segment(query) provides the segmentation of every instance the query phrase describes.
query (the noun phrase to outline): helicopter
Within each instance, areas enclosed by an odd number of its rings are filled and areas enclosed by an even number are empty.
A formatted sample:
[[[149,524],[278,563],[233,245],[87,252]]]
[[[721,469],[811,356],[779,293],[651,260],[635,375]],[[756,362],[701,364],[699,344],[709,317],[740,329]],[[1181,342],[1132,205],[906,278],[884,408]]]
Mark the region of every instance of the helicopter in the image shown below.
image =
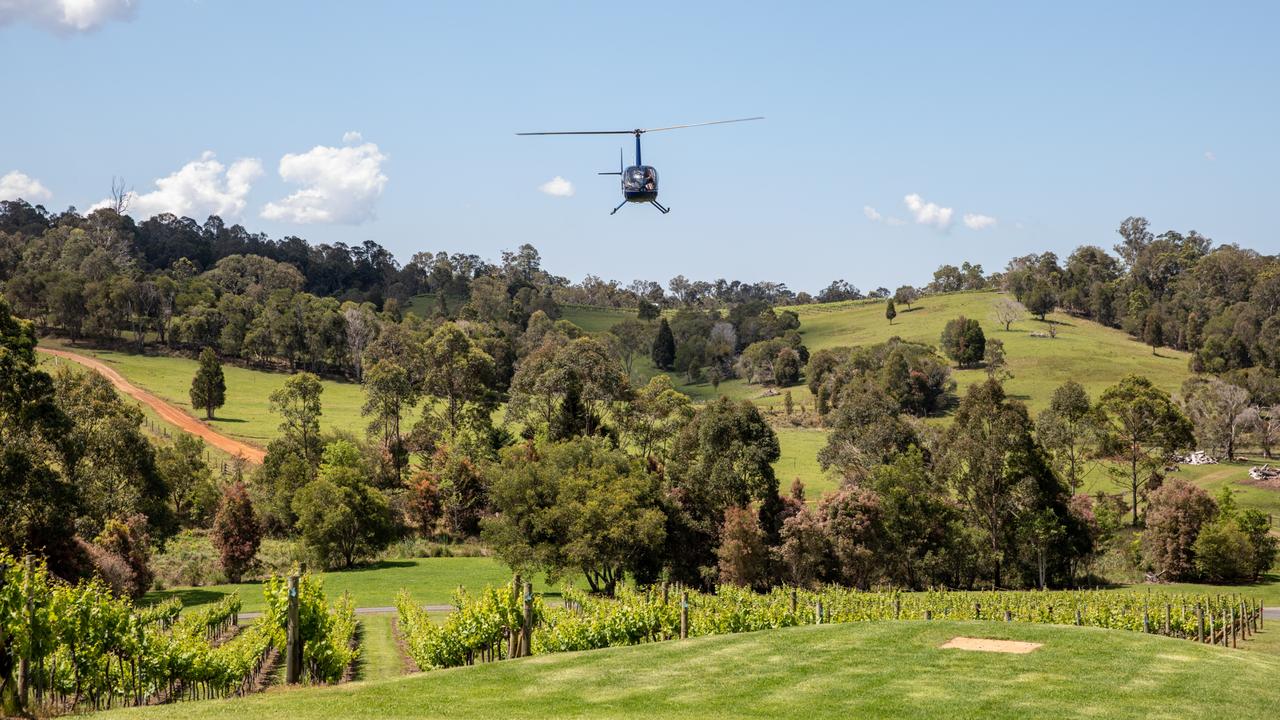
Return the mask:
[[[655,167],[642,164],[641,154],[641,135],[646,133],[757,120],[763,120],[763,117],[744,118],[644,129],[596,131],[564,131],[515,133],[520,136],[563,135],[624,135],[633,134],[635,138],[635,164],[624,168],[621,148],[619,160],[619,172],[602,172],[597,175],[620,175],[624,200],[611,211],[610,215],[616,214],[626,203],[650,203],[663,214],[669,213],[670,209],[658,203],[658,175]]]

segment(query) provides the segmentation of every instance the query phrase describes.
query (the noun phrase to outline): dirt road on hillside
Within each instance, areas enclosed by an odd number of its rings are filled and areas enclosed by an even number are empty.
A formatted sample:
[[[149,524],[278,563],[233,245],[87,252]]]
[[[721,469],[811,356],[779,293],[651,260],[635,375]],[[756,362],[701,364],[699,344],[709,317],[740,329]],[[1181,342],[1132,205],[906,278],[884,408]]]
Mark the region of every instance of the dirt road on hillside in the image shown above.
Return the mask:
[[[115,388],[153,409],[162,419],[184,431],[202,438],[205,442],[233,456],[239,456],[251,463],[261,464],[265,456],[264,450],[221,434],[206,424],[196,419],[178,407],[132,384],[110,366],[94,358],[63,350],[39,347],[37,351],[79,363],[99,373],[112,383]]]

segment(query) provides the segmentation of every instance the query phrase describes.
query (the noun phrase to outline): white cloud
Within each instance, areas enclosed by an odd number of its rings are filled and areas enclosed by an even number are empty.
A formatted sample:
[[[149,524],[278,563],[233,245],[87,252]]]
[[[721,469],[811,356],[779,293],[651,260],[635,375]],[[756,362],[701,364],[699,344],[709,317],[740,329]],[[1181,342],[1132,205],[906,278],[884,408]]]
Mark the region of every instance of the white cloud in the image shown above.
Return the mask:
[[[139,4],[139,0],[0,0],[0,26],[12,23],[27,22],[42,28],[63,34],[91,31],[108,22],[115,20],[131,20]]]
[[[1216,160],[1216,156],[1214,152],[1210,151],[1205,151],[1203,155],[1206,160],[1211,162]]]
[[[890,216],[885,221],[888,225],[893,226],[900,226],[906,224],[906,221],[899,218]]]
[[[358,144],[363,141],[363,137],[361,133],[353,130],[345,132],[342,138],[342,142],[349,145],[354,144]]]
[[[52,193],[40,181],[14,169],[0,178],[0,201],[22,199],[33,204],[45,201],[52,197]]]
[[[980,214],[966,213],[963,217],[963,222],[966,227],[975,230],[980,230],[995,225],[997,221],[996,218]]]
[[[388,159],[373,142],[343,147],[317,146],[302,154],[286,154],[279,163],[279,175],[287,182],[303,187],[282,200],[266,204],[261,214],[266,219],[291,221],[297,223],[325,223],[358,224],[374,218],[374,206],[389,180],[382,170],[382,163]],[[344,134],[344,141],[355,135],[359,141],[358,132]]]
[[[554,178],[538,187],[540,191],[548,195],[559,197],[569,197],[574,195],[574,189],[572,183],[560,176],[555,176]]]
[[[168,213],[200,220],[210,215],[217,215],[224,218],[237,218],[243,213],[252,182],[263,173],[262,163],[256,158],[238,159],[228,167],[219,162],[212,151],[205,151],[199,159],[188,163],[174,173],[155,181],[156,190],[141,194],[131,191],[127,194],[127,213],[136,218],[148,218],[159,213]],[[91,206],[90,211],[111,205],[111,199],[105,199]]]
[[[864,215],[871,221],[878,222],[882,220],[882,216],[876,209],[868,205],[863,208]]]
[[[953,209],[941,207],[933,203],[924,201],[920,195],[913,193],[904,197],[904,202],[907,208],[914,216],[918,224],[930,225],[942,230],[947,229],[951,224]]]

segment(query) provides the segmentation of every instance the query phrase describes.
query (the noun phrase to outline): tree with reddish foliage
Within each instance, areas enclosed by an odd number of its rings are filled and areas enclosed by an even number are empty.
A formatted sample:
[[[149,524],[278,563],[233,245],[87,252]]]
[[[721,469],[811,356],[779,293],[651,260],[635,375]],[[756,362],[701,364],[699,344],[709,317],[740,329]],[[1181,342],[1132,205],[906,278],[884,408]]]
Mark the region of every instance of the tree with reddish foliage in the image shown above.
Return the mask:
[[[760,525],[757,512],[748,507],[731,507],[725,511],[725,518],[721,534],[721,544],[716,550],[721,583],[747,587],[758,590],[766,590],[770,584],[770,553],[765,534]]]
[[[215,517],[213,530],[214,542],[220,553],[222,567],[229,581],[233,583],[239,582],[254,560],[262,539],[262,530],[243,482],[235,482],[226,487],[217,513]]]
[[[124,519],[110,519],[94,542],[96,546],[119,558],[128,568],[127,579],[122,588],[130,597],[139,598],[149,590],[155,576],[149,567],[150,557],[150,538],[147,531],[147,517],[138,513]]]
[[[819,586],[829,575],[830,557],[830,544],[821,520],[811,509],[802,505],[800,511],[784,520],[780,534],[782,542],[778,550],[782,573],[790,584],[813,589]]]
[[[440,489],[435,476],[431,472],[420,471],[410,480],[407,505],[408,514],[418,527],[418,532],[421,536],[429,538],[434,535],[436,526],[442,514]]]
[[[868,589],[876,578],[877,554],[881,544],[882,532],[882,510],[880,500],[874,492],[854,484],[845,484],[838,491],[823,498],[819,505],[818,512],[829,540],[838,580],[861,589]]]
[[[1143,555],[1160,579],[1192,578],[1196,573],[1194,545],[1202,527],[1213,520],[1218,512],[1218,506],[1205,490],[1175,477],[1150,494],[1145,516],[1145,528],[1141,535]]]

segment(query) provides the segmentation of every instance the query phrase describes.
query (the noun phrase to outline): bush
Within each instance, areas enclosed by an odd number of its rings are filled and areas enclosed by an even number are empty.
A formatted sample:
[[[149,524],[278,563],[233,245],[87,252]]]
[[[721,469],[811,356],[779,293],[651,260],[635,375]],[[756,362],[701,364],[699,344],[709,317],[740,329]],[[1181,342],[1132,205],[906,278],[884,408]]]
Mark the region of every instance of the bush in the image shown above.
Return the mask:
[[[252,565],[261,543],[262,527],[257,518],[243,483],[237,482],[226,486],[214,523],[213,541],[219,552],[222,568],[230,582],[239,582]]]
[[[1248,537],[1238,528],[1235,522],[1219,520],[1203,526],[1193,545],[1195,569],[1201,578],[1210,582],[1225,582],[1238,580],[1250,575],[1253,568],[1253,549]]]
[[[128,567],[131,572],[131,577],[125,589],[129,596],[138,598],[150,590],[154,577],[150,567],[150,538],[146,530],[148,520],[145,515],[137,514],[125,520],[114,519],[108,520],[101,534],[95,539],[94,544],[121,559]]]
[[[961,316],[947,322],[941,337],[941,345],[945,353],[962,368],[976,365],[983,360],[985,352],[985,336],[978,321]]]
[[[1146,515],[1146,528],[1141,534],[1142,553],[1145,559],[1158,575],[1165,579],[1189,579],[1195,577],[1195,542],[1203,526],[1213,521],[1219,511],[1217,505],[1205,490],[1175,477],[1150,494]]]
[[[153,556],[152,565],[158,587],[197,586],[216,584],[226,581],[225,574],[221,572],[219,554],[207,532],[190,530],[181,533],[168,541],[163,552]]]

